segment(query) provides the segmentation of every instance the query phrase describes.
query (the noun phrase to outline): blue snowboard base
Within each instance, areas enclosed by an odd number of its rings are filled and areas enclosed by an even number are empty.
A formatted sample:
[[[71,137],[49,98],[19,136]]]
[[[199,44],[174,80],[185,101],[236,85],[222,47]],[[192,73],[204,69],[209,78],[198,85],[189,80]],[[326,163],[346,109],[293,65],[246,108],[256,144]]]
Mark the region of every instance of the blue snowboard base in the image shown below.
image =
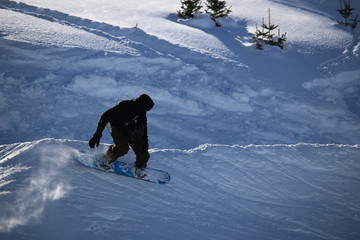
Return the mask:
[[[145,181],[161,184],[167,184],[170,180],[170,174],[162,170],[155,169],[151,168],[145,168],[146,176],[142,178],[138,177],[135,173],[135,168],[134,164],[123,162],[118,160],[111,164],[111,168],[107,170],[101,167],[100,166],[101,156],[95,156],[86,154],[86,157],[82,156],[81,158],[77,158],[78,162],[85,167],[99,170],[107,172],[121,175],[138,179]]]

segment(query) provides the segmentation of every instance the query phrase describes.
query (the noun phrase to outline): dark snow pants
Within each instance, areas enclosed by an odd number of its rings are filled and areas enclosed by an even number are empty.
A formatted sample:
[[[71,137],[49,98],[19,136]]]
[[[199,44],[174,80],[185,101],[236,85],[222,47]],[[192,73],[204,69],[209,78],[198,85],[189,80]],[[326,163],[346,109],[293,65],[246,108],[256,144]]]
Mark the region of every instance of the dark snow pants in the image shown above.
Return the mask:
[[[120,157],[128,153],[130,146],[135,153],[136,157],[136,163],[135,161],[136,166],[142,168],[147,166],[147,163],[150,157],[150,155],[146,146],[147,144],[141,139],[131,140],[124,129],[113,127],[111,133],[114,143],[114,144],[109,147],[105,153],[107,160],[111,163],[115,161]]]

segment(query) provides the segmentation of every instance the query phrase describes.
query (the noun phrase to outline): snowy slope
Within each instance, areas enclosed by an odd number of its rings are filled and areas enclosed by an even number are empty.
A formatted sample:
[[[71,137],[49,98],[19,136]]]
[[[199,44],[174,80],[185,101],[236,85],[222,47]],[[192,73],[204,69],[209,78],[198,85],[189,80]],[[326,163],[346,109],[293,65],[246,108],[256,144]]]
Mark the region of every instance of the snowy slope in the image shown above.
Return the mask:
[[[87,140],[92,133],[100,114],[121,99],[134,97],[144,92],[149,93],[157,101],[156,109],[150,114],[154,120],[150,121],[154,147],[171,147],[191,148],[204,143],[243,144],[294,143],[300,142],[343,143],[358,143],[360,138],[359,123],[359,107],[357,99],[359,95],[359,50],[357,29],[353,36],[343,28],[332,25],[332,31],[337,31],[339,36],[352,44],[342,45],[335,41],[335,45],[344,49],[323,48],[304,41],[300,44],[289,40],[289,50],[282,52],[276,48],[261,52],[241,44],[238,40],[245,41],[250,36],[246,31],[246,22],[233,19],[234,25],[217,28],[200,28],[173,21],[179,29],[185,26],[201,30],[210,38],[214,36],[232,51],[218,58],[217,44],[210,45],[204,40],[203,45],[211,50],[207,52],[195,46],[185,47],[157,38],[139,28],[119,28],[118,26],[86,19],[60,12],[3,0],[3,8],[0,14],[3,38],[0,45],[2,54],[1,60],[2,72],[0,80],[4,88],[0,88],[2,103],[1,111],[8,113],[1,115],[2,144],[51,137]],[[329,34],[324,34],[319,42],[325,42]],[[312,51],[303,54],[303,46]],[[327,24],[335,24],[331,18]],[[105,142],[111,142],[110,138],[104,138]],[[196,21],[205,22],[204,17]],[[70,2],[64,10],[69,10]],[[335,81],[341,84],[328,84]],[[348,80],[343,82],[344,74]],[[316,40],[318,36],[309,36]]]
[[[164,185],[153,184],[83,168],[75,160],[81,150],[89,151],[86,143],[66,140],[45,139],[40,141],[6,145],[1,145],[1,195],[3,208],[0,218],[1,239],[187,239],[359,239],[359,174],[360,163],[358,158],[360,151],[360,145],[321,145],[317,144],[232,146],[226,145],[204,145],[189,150],[167,149],[152,149],[152,166],[162,168],[172,173],[171,183]]]
[[[0,204],[0,239],[293,239],[359,239],[360,189],[359,173],[360,113],[360,27],[352,30],[339,25],[338,1],[312,0],[257,0],[227,1],[233,11],[230,18],[222,21],[223,26],[217,29],[205,14],[189,21],[178,21],[175,15],[181,4],[176,0],[109,1],[0,0]],[[155,100],[156,106],[148,115],[151,158],[149,166],[171,172],[171,182],[164,186],[152,184],[83,168],[75,161],[81,151],[100,154],[111,142],[110,134],[105,131],[101,147],[95,150],[88,148],[87,142],[93,133],[100,115],[119,100],[136,97],[146,92]],[[250,33],[266,14],[271,7],[272,19],[288,37],[285,50],[270,47],[260,52],[252,46]],[[360,11],[360,2],[352,1],[352,6]],[[131,153],[126,160],[131,161],[135,158]]]

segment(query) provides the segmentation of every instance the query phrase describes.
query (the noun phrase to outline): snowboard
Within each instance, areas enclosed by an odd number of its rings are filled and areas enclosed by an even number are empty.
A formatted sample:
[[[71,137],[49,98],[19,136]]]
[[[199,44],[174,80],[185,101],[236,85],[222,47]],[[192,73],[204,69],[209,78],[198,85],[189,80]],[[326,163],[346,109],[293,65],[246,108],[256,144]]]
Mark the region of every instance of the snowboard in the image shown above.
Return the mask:
[[[118,160],[111,164],[111,169],[105,169],[100,166],[101,156],[93,156],[86,154],[87,157],[83,156],[77,159],[80,164],[85,167],[102,171],[121,175],[137,179],[154,183],[163,184],[167,184],[170,180],[170,174],[167,172],[162,170],[151,168],[146,168],[145,170],[146,176],[141,178],[135,174],[135,168],[134,164],[123,162]]]

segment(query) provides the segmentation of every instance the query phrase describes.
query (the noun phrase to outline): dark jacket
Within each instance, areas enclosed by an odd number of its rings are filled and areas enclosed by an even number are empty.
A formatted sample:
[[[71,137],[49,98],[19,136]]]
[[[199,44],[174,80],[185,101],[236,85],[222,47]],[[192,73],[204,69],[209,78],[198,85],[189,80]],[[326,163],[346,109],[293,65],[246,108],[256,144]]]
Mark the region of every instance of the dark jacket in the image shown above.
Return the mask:
[[[144,127],[144,133],[142,137],[143,141],[148,142],[147,125],[147,119],[146,112],[151,109],[154,105],[152,99],[148,95],[144,94],[138,98],[129,100],[124,100],[117,103],[114,107],[109,109],[103,113],[98,123],[97,129],[94,136],[101,137],[104,129],[109,122],[112,128],[114,127],[126,130],[135,122],[140,122]]]

